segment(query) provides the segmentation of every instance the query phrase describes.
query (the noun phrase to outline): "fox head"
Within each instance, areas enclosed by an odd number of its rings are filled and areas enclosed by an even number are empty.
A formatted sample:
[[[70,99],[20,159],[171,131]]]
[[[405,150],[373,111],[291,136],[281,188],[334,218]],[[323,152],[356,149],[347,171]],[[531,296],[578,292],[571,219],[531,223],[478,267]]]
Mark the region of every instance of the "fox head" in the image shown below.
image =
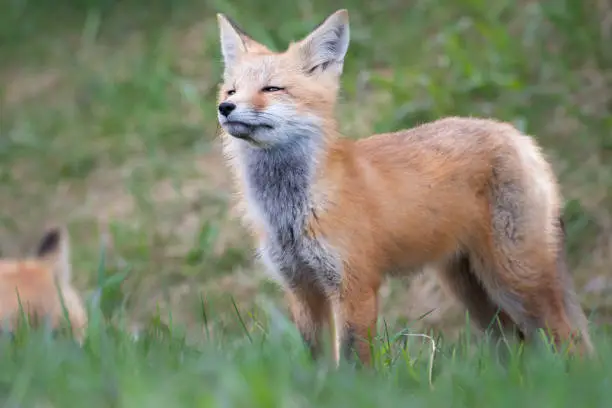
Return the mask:
[[[218,97],[218,121],[226,133],[251,145],[266,148],[290,143],[297,138],[309,138],[321,133],[321,128],[333,120],[334,111],[343,63],[349,44],[348,10],[339,10],[331,15],[301,41],[291,43],[284,52],[276,53],[251,38],[224,15],[218,14],[221,48],[224,66],[223,80]]]
[[[12,331],[12,327],[22,308],[36,321],[39,317],[50,318],[55,327],[64,319],[64,310],[67,311],[76,339],[81,342],[83,338],[84,328],[87,323],[87,315],[81,299],[78,293],[72,285],[72,270],[70,256],[70,245],[67,229],[63,227],[52,227],[47,229],[39,241],[32,255],[24,259],[0,259],[0,331]]]

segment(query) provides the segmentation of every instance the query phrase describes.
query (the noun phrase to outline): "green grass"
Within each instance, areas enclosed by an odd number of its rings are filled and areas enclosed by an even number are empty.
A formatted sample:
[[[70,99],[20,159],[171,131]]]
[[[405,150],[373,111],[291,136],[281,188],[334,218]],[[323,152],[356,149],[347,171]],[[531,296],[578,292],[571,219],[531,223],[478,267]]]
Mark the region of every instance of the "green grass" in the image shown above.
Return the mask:
[[[277,407],[396,406],[417,407],[432,406],[471,407],[480,406],[505,407],[606,407],[611,396],[609,363],[612,356],[609,334],[597,332],[598,359],[593,361],[571,360],[549,348],[517,348],[515,344],[502,345],[495,352],[492,344],[482,340],[476,347],[464,338],[451,344],[437,343],[432,367],[430,363],[431,347],[421,347],[419,339],[408,337],[402,346],[401,338],[384,338],[374,343],[375,367],[356,369],[344,361],[336,371],[328,360],[311,361],[296,332],[282,319],[278,318],[273,322],[261,322],[260,328],[245,336],[231,336],[220,339],[204,338],[196,344],[186,342],[182,335],[157,322],[152,323],[136,341],[123,330],[96,323],[90,325],[87,340],[82,348],[65,337],[52,338],[43,330],[20,330],[14,338],[0,337],[3,368],[0,378],[0,398],[3,407],[80,407],[86,401],[90,407]]]
[[[35,0],[0,0],[0,191],[0,256],[19,256],[30,251],[47,221],[67,222],[72,238],[75,283],[101,319],[83,351],[63,341],[33,335],[15,345],[3,344],[2,394],[14,405],[77,406],[83,399],[95,406],[161,406],[172,400],[180,405],[249,406],[322,406],[346,402],[359,405],[496,406],[523,404],[602,406],[608,392],[605,361],[610,355],[605,327],[612,318],[610,266],[612,262],[612,88],[611,9],[605,2],[570,0],[542,1],[421,0],[410,2],[387,0],[369,3],[347,0],[331,9],[323,0],[280,3],[269,1],[121,1],[66,0],[56,4]],[[583,303],[598,330],[604,364],[572,365],[566,374],[564,361],[539,352],[511,361],[507,374],[479,347],[468,356],[456,340],[464,325],[463,310],[440,290],[430,275],[387,284],[383,290],[382,314],[392,334],[407,328],[413,333],[432,330],[448,337],[434,364],[434,392],[427,383],[428,355],[409,348],[410,360],[379,366],[375,373],[344,369],[338,374],[307,362],[289,326],[262,337],[286,315],[278,290],[252,261],[252,244],[228,210],[231,194],[230,177],[218,149],[215,99],[221,68],[215,12],[225,11],[256,39],[277,50],[305,34],[339,6],[350,9],[351,43],[346,61],[339,117],[344,134],[354,138],[406,127],[448,115],[491,116],[512,122],[538,140],[555,167],[566,199],[565,213],[571,268]],[[136,326],[157,331],[134,344],[128,335]],[[100,266],[100,248],[105,248],[105,262]],[[270,318],[270,303],[279,309]]]

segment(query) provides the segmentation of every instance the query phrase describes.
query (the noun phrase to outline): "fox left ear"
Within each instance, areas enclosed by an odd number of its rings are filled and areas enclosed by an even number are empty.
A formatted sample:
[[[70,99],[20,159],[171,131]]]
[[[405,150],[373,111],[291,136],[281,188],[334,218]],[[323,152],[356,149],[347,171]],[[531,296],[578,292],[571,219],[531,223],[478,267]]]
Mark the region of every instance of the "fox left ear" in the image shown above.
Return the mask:
[[[250,37],[224,14],[218,13],[217,17],[219,29],[221,48],[225,70],[231,69],[239,56],[248,52],[256,52],[263,53],[270,52],[265,46],[257,42]]]
[[[53,269],[54,273],[62,282],[68,282],[71,278],[70,246],[67,229],[63,226],[56,226],[48,229],[40,240],[37,248],[35,254],[37,258],[47,261]]]
[[[304,69],[307,74],[311,74],[317,71],[322,72],[331,71],[338,75],[342,73],[344,58],[347,52],[350,38],[349,21],[348,11],[345,9],[341,9],[332,14],[328,17],[304,39],[298,43],[301,56],[303,60]]]

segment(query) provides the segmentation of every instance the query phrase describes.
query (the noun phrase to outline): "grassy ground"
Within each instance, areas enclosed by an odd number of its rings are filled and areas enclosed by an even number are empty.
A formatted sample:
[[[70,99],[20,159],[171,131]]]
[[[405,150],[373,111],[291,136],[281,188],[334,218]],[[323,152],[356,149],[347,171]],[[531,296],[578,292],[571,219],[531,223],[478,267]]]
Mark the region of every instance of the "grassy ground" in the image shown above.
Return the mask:
[[[52,340],[40,332],[21,333],[12,344],[4,338],[0,340],[3,368],[0,378],[0,398],[3,407],[81,407],[86,403],[90,407],[330,407],[347,406],[364,407],[381,406],[426,407],[542,407],[546,408],[579,407],[607,407],[611,396],[609,362],[612,355],[609,335],[598,335],[600,360],[586,364],[579,360],[568,360],[546,349],[521,353],[514,346],[504,350],[509,357],[503,365],[487,344],[472,348],[464,341],[439,345],[431,366],[430,350],[419,348],[418,340],[409,339],[405,352],[395,343],[389,348],[383,343],[377,343],[376,370],[357,370],[345,364],[336,371],[323,361],[315,363],[310,361],[295,332],[279,324],[245,337],[203,342],[199,347],[185,344],[182,337],[157,327],[135,342],[121,330],[99,330],[100,326],[92,326],[87,342],[82,349],[64,338]]]
[[[512,368],[510,377],[488,359],[453,357],[450,342],[436,367],[436,392],[430,394],[427,382],[427,356],[381,369],[378,375],[348,373],[343,376],[303,364],[293,339],[279,358],[279,334],[258,345],[271,313],[284,315],[276,287],[266,282],[260,266],[252,264],[251,244],[226,209],[231,196],[228,171],[223,164],[216,139],[215,92],[221,69],[215,12],[224,10],[259,40],[278,50],[303,35],[334,9],[321,0],[288,3],[153,1],[67,1],[56,3],[0,0],[0,97],[0,255],[15,256],[29,252],[46,222],[67,222],[72,236],[76,284],[108,323],[125,325],[127,331],[144,326],[182,333],[189,345],[152,334],[144,335],[144,343],[131,344],[126,333],[102,334],[82,352],[67,344],[35,338],[14,348],[5,345],[6,359],[1,389],[13,403],[47,393],[52,406],[67,406],[77,400],[67,390],[100,406],[163,406],[167,399],[192,407],[201,396],[203,406],[302,406],[350,401],[363,405],[390,404],[403,397],[403,404],[469,406],[537,402],[546,406],[565,406],[579,401],[585,406],[599,406],[606,396],[606,371],[598,366],[573,368],[567,377],[559,360],[541,356]],[[343,102],[339,110],[343,133],[355,137],[411,126],[449,114],[492,116],[513,122],[541,142],[555,167],[566,198],[566,218],[571,266],[584,304],[596,324],[606,324],[612,315],[610,266],[612,262],[612,64],[612,8],[604,1],[555,0],[545,2],[500,0],[494,3],[477,0],[379,1],[365,6],[361,1],[347,0],[341,5],[350,11],[352,38],[343,81]],[[427,274],[409,281],[391,283],[383,288],[383,314],[392,334],[407,327],[413,332],[433,328],[453,338],[465,322],[462,311]],[[254,353],[245,329],[257,345]],[[207,331],[201,322],[206,309]]]

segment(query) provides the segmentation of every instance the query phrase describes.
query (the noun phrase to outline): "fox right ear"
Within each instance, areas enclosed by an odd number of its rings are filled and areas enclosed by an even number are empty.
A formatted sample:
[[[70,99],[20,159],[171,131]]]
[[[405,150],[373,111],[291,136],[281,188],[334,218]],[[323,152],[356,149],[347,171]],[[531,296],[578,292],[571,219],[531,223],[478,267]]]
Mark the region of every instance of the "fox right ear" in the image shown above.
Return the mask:
[[[69,281],[71,277],[71,269],[68,233],[64,227],[52,227],[47,230],[39,242],[38,246],[35,253],[36,257],[49,263],[53,269],[55,275],[63,282]]]
[[[309,74],[317,72],[332,72],[338,75],[342,74],[344,59],[348,49],[350,38],[349,20],[348,11],[345,9],[341,9],[330,15],[304,39],[298,43],[300,52],[304,65],[304,70]]]
[[[219,13],[218,12],[217,17],[219,27],[220,35],[221,50],[224,64],[226,70],[232,66],[240,55],[249,52],[269,52],[269,50],[263,45],[253,40],[231,20],[223,14]]]

